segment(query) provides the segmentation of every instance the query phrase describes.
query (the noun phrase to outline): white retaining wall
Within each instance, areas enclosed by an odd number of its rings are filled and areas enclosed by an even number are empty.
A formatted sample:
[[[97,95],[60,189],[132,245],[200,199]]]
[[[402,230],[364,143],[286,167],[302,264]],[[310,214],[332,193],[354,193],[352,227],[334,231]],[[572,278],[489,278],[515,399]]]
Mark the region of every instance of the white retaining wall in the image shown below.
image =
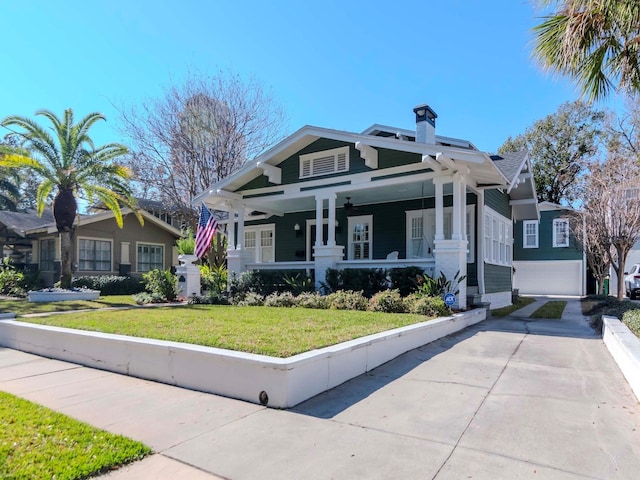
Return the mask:
[[[621,321],[614,317],[603,316],[603,340],[609,351],[618,365],[639,401],[640,399],[640,339],[633,334]]]
[[[188,344],[38,325],[10,320],[0,320],[0,346],[6,347],[79,364],[192,389],[260,403],[261,392],[266,392],[269,407],[288,408],[370,370],[406,352],[484,320],[487,312],[482,308],[463,313],[392,330],[297,355],[284,359]]]

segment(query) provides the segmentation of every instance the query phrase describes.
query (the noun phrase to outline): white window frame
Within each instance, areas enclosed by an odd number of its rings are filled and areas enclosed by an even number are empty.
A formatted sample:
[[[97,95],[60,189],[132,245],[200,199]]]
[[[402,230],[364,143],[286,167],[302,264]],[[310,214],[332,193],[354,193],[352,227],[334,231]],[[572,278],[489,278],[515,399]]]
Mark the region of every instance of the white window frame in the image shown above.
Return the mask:
[[[89,237],[83,236],[78,238],[76,256],[77,270],[87,272],[87,271],[104,272],[109,272],[113,271],[114,252],[114,248],[113,239],[96,237]],[[80,251],[81,251],[80,244],[82,240],[89,241],[110,243],[110,247],[109,270],[103,270],[87,269],[81,268],[81,264]],[[95,259],[91,260],[95,263],[96,261]]]
[[[522,232],[523,238],[523,244],[522,249],[534,248],[539,248],[539,222],[536,220],[524,220],[523,223],[523,228]],[[535,243],[531,245],[528,244],[527,239],[535,234]],[[533,226],[535,230],[534,234],[530,233],[527,233],[527,229],[529,226]]]
[[[275,246],[276,242],[275,237],[275,224],[271,224],[268,224],[244,227],[244,237],[243,241],[244,249],[251,254],[251,259],[250,263],[275,263]],[[246,240],[247,234],[251,234],[255,235],[255,243],[254,247],[246,247]],[[271,241],[271,245],[263,245],[263,233],[271,233],[270,239]],[[265,255],[265,249],[269,249],[271,260],[265,260],[263,259],[269,255]]]
[[[406,248],[406,258],[433,258],[435,231],[435,209],[425,209],[421,210],[411,210],[405,211],[406,217],[405,230]],[[423,238],[423,251],[427,251],[430,248],[432,252],[422,257],[418,257],[413,254],[412,219],[421,217],[423,220],[423,230],[426,234],[428,226],[432,226],[432,231],[428,238]],[[467,263],[474,263],[475,259],[475,204],[466,205],[466,212],[465,216],[466,226],[466,237],[468,244],[467,259]],[[445,207],[443,210],[443,219],[444,239],[451,239],[451,230],[453,211],[453,207]],[[428,223],[425,229],[425,220]]]
[[[489,207],[485,206],[484,219],[484,232],[483,232],[485,243],[484,259],[485,263],[503,266],[512,266],[513,252],[512,253],[513,246],[512,221],[496,212]]]
[[[371,260],[373,257],[373,215],[363,215],[359,216],[352,216],[348,217],[348,260]],[[368,240],[365,242],[353,242],[353,230],[355,225],[363,223],[368,224]],[[355,243],[369,243],[369,253],[367,258],[361,258],[357,259],[353,257],[355,253],[354,248]]]
[[[553,221],[553,242],[552,244],[553,248],[558,248],[569,247],[569,239],[570,235],[569,226],[569,218],[554,218]],[[560,243],[558,238],[557,231],[557,225],[565,225],[566,233],[565,237],[564,242]]]
[[[350,148],[347,146],[308,154],[299,155],[299,178],[303,179],[329,175],[337,173],[348,172],[349,170],[349,154]],[[326,160],[327,158],[333,156],[333,169],[330,171],[324,171],[320,173],[314,173],[314,164],[322,159]],[[345,156],[344,162],[339,161],[341,155]],[[305,164],[309,164],[308,168],[305,168]],[[308,170],[308,173],[304,173]]]
[[[164,270],[165,268],[166,245],[161,243],[148,242],[144,241],[139,241],[141,242],[136,242],[136,258],[135,262],[136,268],[136,272],[141,272],[139,273],[151,271],[153,270],[140,270],[139,265],[139,247],[143,245],[145,246],[162,247],[162,265],[160,270]]]

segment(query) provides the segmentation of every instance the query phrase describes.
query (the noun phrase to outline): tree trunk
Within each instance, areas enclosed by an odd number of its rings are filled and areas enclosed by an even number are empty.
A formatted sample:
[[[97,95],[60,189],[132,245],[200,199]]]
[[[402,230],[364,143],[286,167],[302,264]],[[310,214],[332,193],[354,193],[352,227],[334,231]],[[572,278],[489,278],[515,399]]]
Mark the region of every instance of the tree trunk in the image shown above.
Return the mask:
[[[72,189],[60,189],[55,198],[53,204],[53,212],[61,242],[61,269],[60,284],[61,288],[67,289],[71,287],[72,275],[72,237],[73,227],[77,212],[77,203]]]
[[[72,259],[71,255],[72,249],[72,231],[64,231],[59,233],[61,241],[61,265],[60,288],[67,289],[71,288],[72,274]]]

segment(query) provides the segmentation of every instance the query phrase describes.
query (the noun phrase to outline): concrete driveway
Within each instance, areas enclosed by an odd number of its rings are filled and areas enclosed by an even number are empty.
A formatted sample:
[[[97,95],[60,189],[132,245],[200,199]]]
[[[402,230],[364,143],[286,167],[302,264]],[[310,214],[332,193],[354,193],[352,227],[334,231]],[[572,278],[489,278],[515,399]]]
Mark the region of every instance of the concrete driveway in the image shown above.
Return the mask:
[[[491,319],[411,352],[287,411],[268,409],[252,404],[109,373],[0,348],[0,389],[19,395],[109,430],[144,441],[158,454],[108,475],[113,479],[178,478],[279,479],[287,478],[324,479],[382,478],[397,479],[637,479],[640,471],[640,406],[603,344],[580,314],[578,300],[571,300],[562,320],[531,320],[524,318]]]

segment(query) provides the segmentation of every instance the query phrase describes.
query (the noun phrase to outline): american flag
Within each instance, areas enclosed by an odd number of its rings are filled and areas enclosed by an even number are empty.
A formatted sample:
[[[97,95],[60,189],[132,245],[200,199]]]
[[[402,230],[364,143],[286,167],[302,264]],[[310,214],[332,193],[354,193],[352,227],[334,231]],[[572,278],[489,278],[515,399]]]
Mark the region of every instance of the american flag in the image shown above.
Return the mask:
[[[196,240],[195,253],[199,259],[208,251],[217,228],[217,223],[210,211],[203,202],[201,206],[199,219],[196,234]]]

